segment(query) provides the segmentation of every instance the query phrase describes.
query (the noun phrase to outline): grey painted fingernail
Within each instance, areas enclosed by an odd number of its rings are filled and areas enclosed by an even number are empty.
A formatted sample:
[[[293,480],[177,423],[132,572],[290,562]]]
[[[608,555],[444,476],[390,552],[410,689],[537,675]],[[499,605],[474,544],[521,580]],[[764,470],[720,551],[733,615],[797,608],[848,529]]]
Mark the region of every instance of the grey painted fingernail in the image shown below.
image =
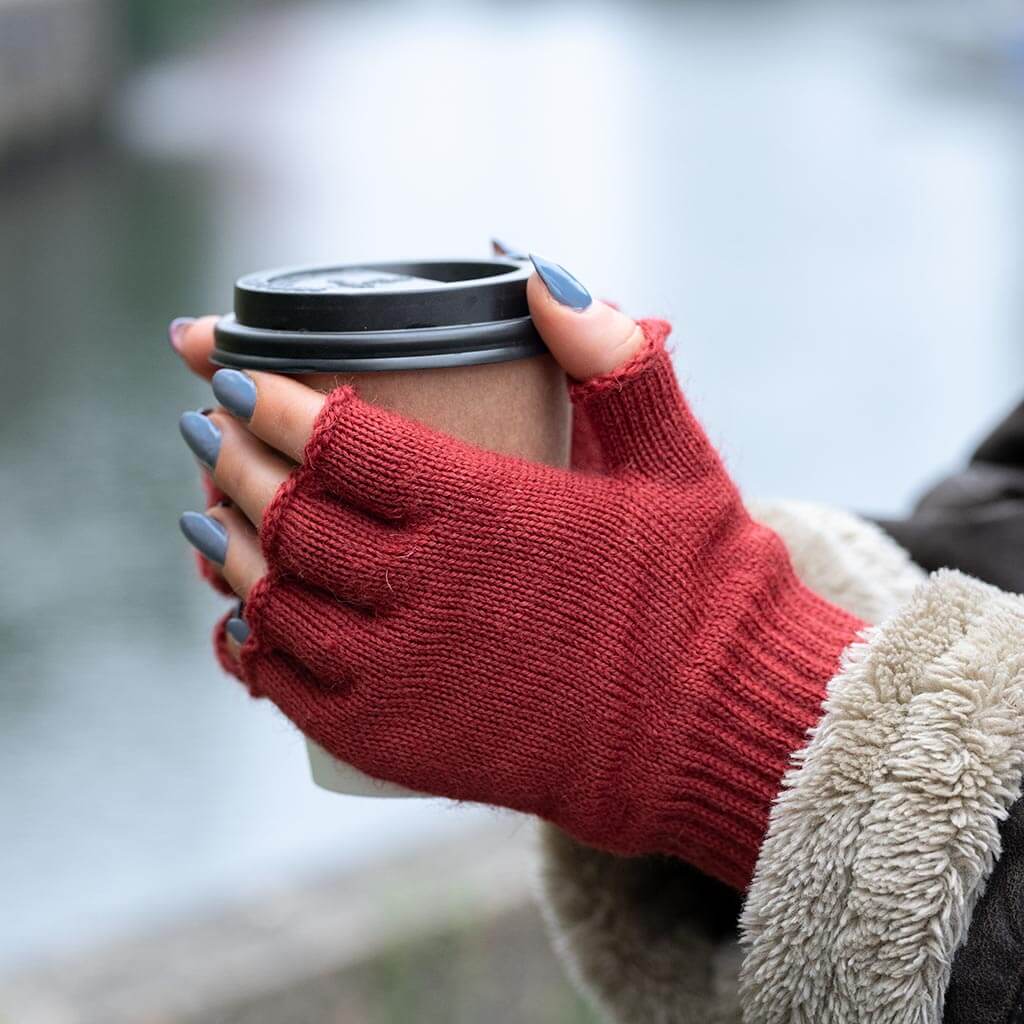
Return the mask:
[[[236,617],[228,619],[225,625],[225,629],[229,636],[233,639],[240,645],[244,644],[250,634],[250,629],[247,623],[243,619]]]
[[[182,436],[186,443],[199,460],[211,470],[215,466],[221,445],[222,435],[216,424],[201,412],[189,411],[180,416],[179,427]]]
[[[561,304],[578,311],[588,308],[592,301],[589,291],[570,273],[564,267],[531,253],[529,257],[539,276],[551,295]]]
[[[232,369],[220,369],[212,377],[212,388],[217,400],[234,415],[247,421],[251,418],[255,408],[257,397],[256,385],[246,373]]]
[[[223,565],[226,558],[228,542],[228,535],[224,526],[213,518],[196,512],[189,511],[180,516],[179,525],[186,539],[205,557],[216,564]]]
[[[509,246],[498,239],[492,237],[491,242],[492,251],[496,256],[518,261],[525,261],[529,259],[528,255],[514,248]]]
[[[180,352],[181,341],[187,328],[194,322],[196,318],[185,316],[173,319],[168,326],[168,339],[171,346],[176,352]]]

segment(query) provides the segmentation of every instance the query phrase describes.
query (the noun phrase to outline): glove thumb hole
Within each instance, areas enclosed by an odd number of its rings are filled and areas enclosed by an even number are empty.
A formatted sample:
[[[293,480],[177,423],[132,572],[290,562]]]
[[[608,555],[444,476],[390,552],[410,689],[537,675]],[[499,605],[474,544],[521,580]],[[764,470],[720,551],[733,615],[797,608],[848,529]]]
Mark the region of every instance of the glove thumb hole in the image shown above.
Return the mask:
[[[680,390],[665,343],[670,327],[666,320],[646,319],[636,325],[641,338],[639,348],[625,365],[610,373],[572,386],[571,391],[578,415],[585,415],[591,432],[599,440],[604,473],[628,472],[688,484],[713,476],[725,477],[721,461]]]

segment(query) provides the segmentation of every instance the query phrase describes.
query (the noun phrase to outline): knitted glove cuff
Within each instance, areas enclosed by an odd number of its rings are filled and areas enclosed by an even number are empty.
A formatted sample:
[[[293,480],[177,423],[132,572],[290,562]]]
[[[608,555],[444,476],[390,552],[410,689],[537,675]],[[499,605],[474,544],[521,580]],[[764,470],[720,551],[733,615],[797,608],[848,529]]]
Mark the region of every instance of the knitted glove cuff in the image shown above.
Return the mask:
[[[679,760],[656,768],[666,780],[666,798],[649,827],[659,849],[678,856],[740,890],[749,885],[772,807],[795,753],[805,745],[809,729],[820,720],[827,685],[838,672],[843,655],[866,624],[816,596],[796,578],[780,539],[756,524],[751,529],[764,532],[777,561],[770,586],[755,597],[731,626],[728,658],[714,669],[707,701],[687,708],[674,751]]]

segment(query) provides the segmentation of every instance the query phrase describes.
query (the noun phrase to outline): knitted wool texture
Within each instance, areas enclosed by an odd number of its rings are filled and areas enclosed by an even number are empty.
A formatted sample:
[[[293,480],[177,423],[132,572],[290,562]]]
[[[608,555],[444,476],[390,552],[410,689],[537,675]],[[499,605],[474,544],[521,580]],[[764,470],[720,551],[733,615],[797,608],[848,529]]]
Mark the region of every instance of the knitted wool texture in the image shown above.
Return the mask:
[[[245,613],[252,631],[241,652],[241,674],[254,696],[268,697],[306,734],[338,758],[371,775],[426,793],[499,805],[542,816],[588,844],[621,854],[674,854],[738,889],[747,886],[783,772],[819,714],[824,689],[862,623],[812,594],[796,578],[780,538],[751,520],[718,457],[679,391],[663,342],[670,328],[662,321],[644,321],[648,345],[617,373],[572,388],[572,399],[600,448],[601,473],[559,470],[485,452],[364,403],[345,387],[329,395],[300,464],[266,510],[260,534],[270,573],[250,592]],[[231,665],[219,630],[221,661]]]

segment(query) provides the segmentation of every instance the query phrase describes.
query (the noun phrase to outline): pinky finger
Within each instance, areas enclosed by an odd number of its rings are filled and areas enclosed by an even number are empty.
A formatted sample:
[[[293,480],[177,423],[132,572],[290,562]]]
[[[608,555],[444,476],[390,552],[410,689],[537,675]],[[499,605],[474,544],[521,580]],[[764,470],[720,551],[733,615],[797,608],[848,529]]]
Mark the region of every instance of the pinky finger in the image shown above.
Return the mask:
[[[244,602],[239,602],[237,609],[232,617],[228,618],[224,626],[224,643],[229,654],[236,662],[240,660],[241,648],[250,635],[250,627],[243,617],[245,606]]]

